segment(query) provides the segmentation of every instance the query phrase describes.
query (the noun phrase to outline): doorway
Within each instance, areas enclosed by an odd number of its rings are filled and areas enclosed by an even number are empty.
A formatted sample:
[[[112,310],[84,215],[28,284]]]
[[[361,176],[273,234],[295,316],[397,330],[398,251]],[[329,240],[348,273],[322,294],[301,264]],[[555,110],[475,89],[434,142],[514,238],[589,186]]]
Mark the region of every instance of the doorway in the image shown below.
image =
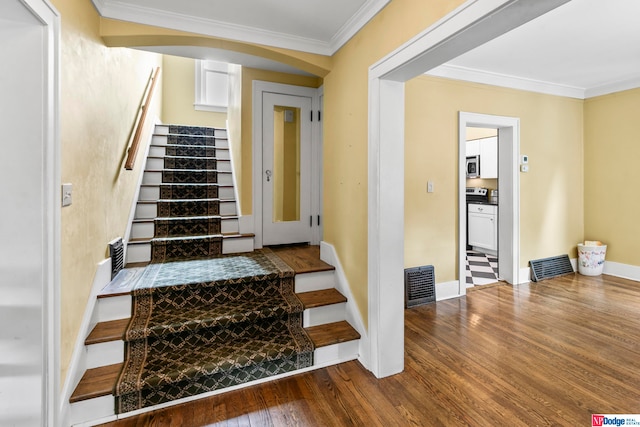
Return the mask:
[[[497,159],[498,163],[497,172],[497,188],[499,196],[499,206],[497,210],[497,219],[498,277],[512,284],[519,284],[519,216],[519,177],[517,168],[519,153],[519,118],[463,112],[459,112],[459,119],[459,205],[459,261],[460,295],[466,293],[466,286],[463,281],[466,276],[466,232],[468,225],[466,204],[466,177],[467,137],[467,128],[485,128],[496,129],[498,134],[497,151]],[[482,162],[479,169],[482,173]]]
[[[253,207],[255,242],[256,249],[265,246],[298,243],[319,244],[321,234],[320,173],[321,153],[320,110],[320,89],[256,81],[253,88],[254,131],[253,136]]]
[[[3,144],[3,156],[7,160],[0,169],[0,177],[7,185],[3,192],[3,209],[0,215],[0,233],[3,237],[3,245],[0,251],[0,269],[4,279],[0,286],[3,297],[3,327],[0,331],[3,359],[3,380],[0,386],[0,425],[56,425],[59,400],[59,323],[60,189],[58,110],[58,57],[60,26],[59,15],[48,2],[40,0],[6,0],[0,6],[0,54],[4,60],[0,68],[0,123],[3,129],[14,130],[13,140]]]
[[[569,0],[552,0],[541,2],[530,2],[523,0],[498,0],[493,2],[467,1],[458,8],[369,68],[369,87],[368,108],[369,112],[368,237],[368,335],[365,340],[368,346],[362,358],[366,360],[366,366],[379,378],[401,372],[404,368],[404,343],[403,240],[396,237],[403,235],[404,198],[404,82],[525,23],[559,6]],[[508,126],[502,136],[510,133]]]

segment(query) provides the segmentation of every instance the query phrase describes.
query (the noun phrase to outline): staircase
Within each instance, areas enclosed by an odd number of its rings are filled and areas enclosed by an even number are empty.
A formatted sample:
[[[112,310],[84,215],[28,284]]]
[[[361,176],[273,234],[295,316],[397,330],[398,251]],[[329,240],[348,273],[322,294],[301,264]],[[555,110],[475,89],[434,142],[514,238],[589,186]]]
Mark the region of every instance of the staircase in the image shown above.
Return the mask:
[[[85,372],[70,399],[70,425],[94,425],[118,418],[114,390],[125,361],[125,332],[130,322],[132,310],[132,288],[145,276],[145,264],[220,257],[224,254],[253,251],[253,235],[240,233],[225,131],[217,129],[159,126],[152,141],[127,254],[127,267],[99,294],[93,316],[95,325],[85,340]],[[345,320],[347,299],[336,290],[334,268],[319,260],[319,247],[302,246],[298,247],[273,249],[276,255],[293,270],[295,293],[302,304],[302,325],[313,345],[313,364],[304,371],[357,359],[360,335]],[[292,374],[281,372],[272,377],[258,379],[250,378],[243,384],[230,385],[226,388],[180,399],[163,405],[183,402]]]
[[[151,143],[127,249],[127,264],[205,258],[217,255],[252,251],[254,246],[253,235],[240,233],[226,129],[158,125]]]

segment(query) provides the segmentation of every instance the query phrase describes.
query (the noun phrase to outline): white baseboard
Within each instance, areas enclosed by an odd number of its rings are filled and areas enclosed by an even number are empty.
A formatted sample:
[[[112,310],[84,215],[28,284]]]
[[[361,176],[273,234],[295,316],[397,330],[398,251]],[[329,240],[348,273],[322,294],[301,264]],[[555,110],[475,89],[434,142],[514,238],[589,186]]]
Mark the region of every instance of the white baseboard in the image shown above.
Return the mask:
[[[440,301],[455,298],[462,297],[466,292],[466,288],[464,293],[460,293],[460,288],[458,279],[453,281],[445,282],[435,284],[436,301]]]
[[[347,298],[346,313],[346,320],[360,333],[361,337],[359,341],[359,361],[365,368],[370,369],[370,343],[367,332],[363,322],[361,313],[356,305],[351,288],[345,274],[334,246],[321,240],[320,245],[320,259],[325,262],[335,267],[335,288]]]
[[[640,266],[631,265],[609,261],[605,261],[603,273],[614,276],[640,282]]]
[[[111,258],[107,258],[98,264],[89,296],[72,355],[65,379],[61,395],[59,419],[63,426],[69,425],[70,407],[69,398],[75,389],[86,369],[86,358],[87,354],[84,342],[86,337],[96,324],[95,317],[93,316],[98,294],[111,280]]]

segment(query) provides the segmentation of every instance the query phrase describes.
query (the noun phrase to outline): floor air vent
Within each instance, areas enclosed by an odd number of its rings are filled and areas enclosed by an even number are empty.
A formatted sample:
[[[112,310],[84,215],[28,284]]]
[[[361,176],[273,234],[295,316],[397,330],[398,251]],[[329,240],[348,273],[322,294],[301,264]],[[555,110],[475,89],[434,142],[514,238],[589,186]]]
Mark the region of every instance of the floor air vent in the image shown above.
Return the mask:
[[[117,238],[109,243],[109,247],[110,255],[112,261],[112,265],[111,280],[116,276],[118,272],[122,270],[124,266],[124,247],[123,243],[122,238]]]
[[[532,279],[534,282],[567,274],[574,273],[574,271],[568,256],[569,255],[565,255],[535,260],[531,260],[530,263],[532,274]]]
[[[434,268],[431,264],[430,266],[415,267],[413,268],[405,269],[405,307],[409,308],[435,301],[436,300],[435,291],[435,279]]]

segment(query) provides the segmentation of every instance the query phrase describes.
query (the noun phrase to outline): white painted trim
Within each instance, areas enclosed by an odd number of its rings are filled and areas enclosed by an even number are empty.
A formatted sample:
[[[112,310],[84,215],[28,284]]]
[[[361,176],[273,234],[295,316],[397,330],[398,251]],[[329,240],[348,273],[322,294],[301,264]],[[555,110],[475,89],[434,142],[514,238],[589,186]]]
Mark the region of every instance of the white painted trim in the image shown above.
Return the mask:
[[[125,261],[128,249],[128,243],[130,239],[133,222],[137,208],[140,191],[145,172],[146,166],[143,166],[140,171],[131,205],[127,224],[123,238],[124,250],[124,259]],[[146,165],[147,160],[150,148],[153,139],[154,131],[146,133],[148,134],[148,139],[145,148],[145,153],[141,160]],[[156,116],[153,121],[151,128],[155,130],[155,126],[163,124],[160,118]]]
[[[359,344],[359,361],[365,366],[369,365],[369,356],[370,346],[367,332],[364,326],[362,315],[355,302],[351,288],[337,253],[334,246],[324,241],[320,241],[320,259],[325,262],[335,267],[335,288],[343,295],[347,298],[345,313],[345,317],[351,326],[359,332],[361,336]]]
[[[252,190],[255,248],[261,248],[263,244],[263,238],[262,223],[263,219],[262,208],[263,191],[262,186],[263,129],[262,116],[263,93],[274,93],[312,98],[312,111],[318,111],[320,89],[261,81],[253,81],[252,98],[252,131]],[[313,173],[322,173],[321,169],[312,167],[311,185],[312,191],[311,200],[319,200],[320,194],[316,191],[320,188],[321,176]],[[312,147],[318,145],[318,137],[322,134],[316,129],[321,125],[315,119],[312,123]],[[314,240],[318,233],[312,229],[312,244],[319,244],[319,240]],[[314,165],[320,159],[314,158],[312,153],[312,161]],[[319,215],[320,211],[312,212],[312,215]],[[318,223],[314,222],[312,228],[316,228]],[[320,202],[314,205],[320,207]]]
[[[460,297],[465,295],[466,291],[466,286],[460,286],[461,281],[457,280],[452,281],[437,283],[435,285],[436,301],[440,301]],[[460,293],[460,288],[462,288],[464,292]]]
[[[235,143],[231,136],[231,133],[227,131],[227,140],[230,164],[231,168],[234,197],[236,204],[239,218],[242,212],[240,200],[238,191],[237,178],[234,166],[235,162],[234,161],[233,147],[232,147]],[[227,130],[229,129],[228,120],[225,120]]]
[[[332,56],[336,52],[346,43],[392,0],[368,0],[363,5],[332,37],[329,44]]]
[[[635,77],[619,81],[615,81],[592,88],[587,88],[572,86],[497,73],[449,64],[444,64],[424,74],[431,76],[453,79],[508,88],[565,97],[580,99],[585,99],[640,87],[640,77]]]
[[[525,268],[520,268],[519,271],[518,278],[519,278],[518,282],[519,284],[523,284],[530,283],[531,281],[531,274],[530,267],[523,267]]]
[[[585,92],[585,99],[599,96],[622,91],[633,89],[640,87],[640,77],[634,77],[629,79],[620,81],[612,82],[595,87],[587,89]]]
[[[404,170],[403,146],[404,142],[404,85],[400,83],[417,76],[534,18],[564,3],[569,0],[541,0],[534,2],[523,0],[470,0],[370,67],[368,109],[369,113],[368,160],[368,270],[369,328],[371,363],[367,366],[378,378],[402,371],[404,362],[403,332],[404,328],[403,303],[399,306],[398,301],[404,294],[402,277],[404,260],[403,250],[404,220],[403,188]]]
[[[605,261],[603,273],[604,274],[610,275],[631,280],[640,282],[640,266],[632,265],[609,261]]]
[[[581,99],[585,98],[585,89],[579,87],[564,85],[503,74],[496,73],[459,66],[444,64],[426,73],[426,75],[446,78],[471,82],[515,89],[533,92],[560,96]]]
[[[23,343],[36,345],[40,352],[39,381],[41,386],[32,393],[39,393],[40,407],[39,413],[30,415],[37,416],[42,426],[58,425],[58,408],[60,397],[60,250],[61,233],[60,124],[59,110],[60,50],[61,18],[54,6],[47,0],[19,0],[11,6],[22,7],[38,21],[20,27],[19,31],[25,30],[29,32],[38,26],[42,28],[38,49],[33,51],[33,55],[40,55],[38,68],[29,70],[29,79],[36,75],[35,79],[40,79],[38,85],[42,88],[41,97],[36,100],[36,106],[40,111],[37,120],[31,120],[31,125],[38,128],[39,136],[34,137],[32,149],[41,152],[42,174],[39,184],[16,183],[17,187],[23,190],[30,202],[37,196],[38,211],[41,233],[40,243],[38,243],[39,253],[29,259],[29,265],[23,269],[38,273],[39,280],[29,283],[23,283],[33,290],[37,290],[41,300],[32,302],[41,310],[38,314],[41,320],[40,336],[20,336]],[[11,420],[12,413],[2,413],[0,419]],[[18,286],[24,285],[19,280],[12,284]],[[28,401],[22,409],[29,407],[32,401]],[[31,342],[32,338],[39,338],[37,343]],[[12,99],[12,94],[8,95],[7,100]]]
[[[459,279],[465,278],[466,240],[466,176],[465,171],[466,147],[466,127],[480,127],[495,128],[499,130],[498,146],[499,168],[499,192],[500,196],[498,211],[499,243],[499,269],[501,278],[511,284],[519,284],[520,244],[520,209],[519,158],[520,137],[519,130],[520,122],[518,118],[464,112],[460,111],[459,116],[459,156],[458,197],[459,208],[458,229]],[[462,295],[465,291],[466,285],[459,291]]]
[[[62,390],[60,405],[60,425],[70,425],[70,406],[69,399],[75,389],[86,369],[86,358],[87,352],[85,346],[85,339],[93,328],[97,322],[94,315],[94,310],[96,306],[98,293],[111,281],[111,258],[106,258],[97,265],[93,282],[78,333]]]

